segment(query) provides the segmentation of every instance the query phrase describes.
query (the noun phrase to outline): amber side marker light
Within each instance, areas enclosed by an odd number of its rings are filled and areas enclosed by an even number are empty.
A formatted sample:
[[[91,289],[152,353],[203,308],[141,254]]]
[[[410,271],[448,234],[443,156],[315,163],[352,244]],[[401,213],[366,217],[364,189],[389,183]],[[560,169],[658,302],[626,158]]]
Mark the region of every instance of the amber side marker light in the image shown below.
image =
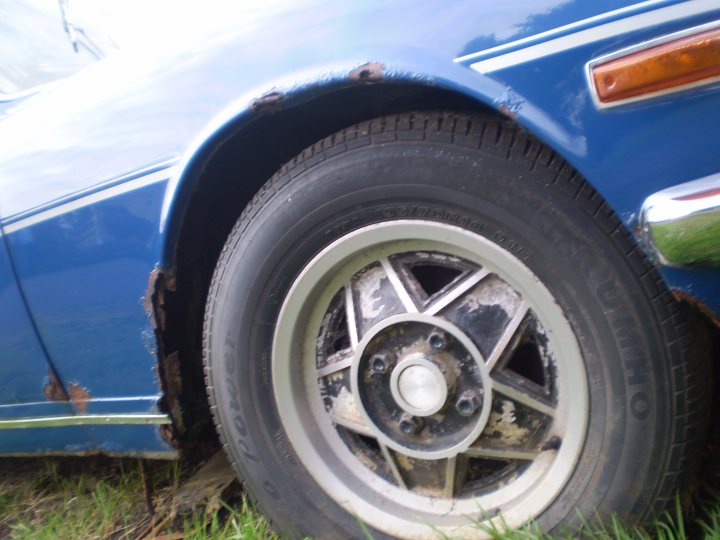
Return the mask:
[[[662,93],[708,82],[720,77],[720,28],[711,30],[673,40],[616,58],[592,65],[590,69],[599,102],[605,104]]]

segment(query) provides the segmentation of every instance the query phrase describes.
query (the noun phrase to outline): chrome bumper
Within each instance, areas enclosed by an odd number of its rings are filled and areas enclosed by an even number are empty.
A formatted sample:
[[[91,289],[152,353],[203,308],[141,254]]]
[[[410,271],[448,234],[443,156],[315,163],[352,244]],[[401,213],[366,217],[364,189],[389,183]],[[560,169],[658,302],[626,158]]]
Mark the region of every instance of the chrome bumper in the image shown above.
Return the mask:
[[[661,262],[667,265],[679,267],[700,266],[720,267],[720,173],[682,184],[657,192],[646,199],[640,215],[640,228],[643,239]]]

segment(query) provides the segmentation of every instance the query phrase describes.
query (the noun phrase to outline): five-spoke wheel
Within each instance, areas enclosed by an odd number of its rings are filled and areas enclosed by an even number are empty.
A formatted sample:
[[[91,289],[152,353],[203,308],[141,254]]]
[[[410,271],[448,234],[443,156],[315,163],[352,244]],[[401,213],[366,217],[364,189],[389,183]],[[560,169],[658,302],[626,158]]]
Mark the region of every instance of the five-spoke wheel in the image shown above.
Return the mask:
[[[481,520],[501,513],[505,524],[518,525],[545,508],[554,498],[574,468],[583,440],[587,411],[586,375],[572,330],[550,294],[517,258],[480,236],[455,226],[420,220],[399,220],[367,226],[338,239],[308,263],[289,291],[276,326],[273,351],[273,375],[279,412],[289,439],[314,478],[349,510],[364,507],[363,518],[374,526],[400,518],[420,521],[414,534],[421,534],[424,520],[459,528],[470,525],[469,518]],[[391,516],[383,503],[382,496],[396,503]],[[349,476],[364,484],[347,490]]]

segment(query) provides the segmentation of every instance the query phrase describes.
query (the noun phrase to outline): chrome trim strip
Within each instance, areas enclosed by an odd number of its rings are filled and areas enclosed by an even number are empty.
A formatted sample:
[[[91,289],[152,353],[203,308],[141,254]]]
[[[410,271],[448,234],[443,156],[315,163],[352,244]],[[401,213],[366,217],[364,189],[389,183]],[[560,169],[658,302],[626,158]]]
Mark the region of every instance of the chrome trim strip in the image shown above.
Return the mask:
[[[720,27],[720,20],[718,20],[655,38],[614,52],[594,59],[587,63],[585,69],[585,76],[590,89],[590,94],[596,109],[603,110],[650,99],[686,90],[711,84],[720,81],[720,77],[715,77],[664,90],[658,91],[608,103],[600,102],[597,90],[592,75],[592,69],[595,65],[616,59],[678,39]]]
[[[561,52],[591,43],[618,36],[629,32],[647,28],[673,20],[720,10],[717,0],[691,0],[689,1],[614,21],[520,49],[474,63],[469,67],[481,73],[489,73]]]
[[[93,398],[81,401],[87,404],[118,402],[130,402],[151,401],[158,402],[161,398],[163,394],[159,394],[155,395],[143,396],[121,397]],[[38,406],[61,403],[63,402],[49,401],[42,401],[40,402],[6,403],[0,405],[0,410],[11,407]]]
[[[125,396],[115,397],[103,397],[99,398],[95,397],[85,400],[83,400],[83,403],[90,404],[102,403],[117,402],[130,402],[149,401],[153,401],[158,402],[162,398],[163,394],[158,394],[154,395],[140,396],[123,397]]]
[[[87,425],[163,425],[172,423],[169,416],[164,414],[116,414],[112,415],[88,415],[43,417],[23,418],[8,420],[0,420],[0,429],[38,428],[72,426]]]
[[[81,194],[73,194],[70,200],[13,221],[14,216],[3,224],[4,233],[8,234],[93,204],[137,189],[168,180],[174,176],[178,170],[176,166],[177,160],[173,160],[170,164],[163,164],[165,167],[139,177],[135,172],[129,180],[115,179],[105,183],[98,189],[94,186],[91,192],[85,195]],[[153,169],[157,169],[156,165]]]
[[[664,264],[677,267],[690,267],[701,266],[720,267],[720,172],[713,175],[685,183],[660,191],[648,197],[643,205],[639,219],[641,236],[656,258]]]

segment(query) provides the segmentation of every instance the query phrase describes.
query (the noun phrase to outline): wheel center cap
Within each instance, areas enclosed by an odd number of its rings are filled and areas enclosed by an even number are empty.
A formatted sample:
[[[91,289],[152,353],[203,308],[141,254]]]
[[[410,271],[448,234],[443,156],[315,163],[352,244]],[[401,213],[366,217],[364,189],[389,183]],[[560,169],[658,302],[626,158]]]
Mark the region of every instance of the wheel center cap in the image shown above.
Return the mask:
[[[447,383],[443,374],[437,366],[420,353],[409,355],[398,363],[392,372],[390,386],[393,397],[399,406],[407,412],[417,416],[429,416],[441,409],[447,399],[448,391]]]
[[[352,362],[350,374],[352,393],[361,416],[381,443],[405,455],[422,459],[440,459],[454,456],[468,448],[484,429],[490,414],[492,390],[492,383],[484,360],[474,344],[460,329],[450,322],[441,318],[421,313],[406,313],[388,317],[369,330],[358,344]],[[472,398],[463,397],[472,393]]]

